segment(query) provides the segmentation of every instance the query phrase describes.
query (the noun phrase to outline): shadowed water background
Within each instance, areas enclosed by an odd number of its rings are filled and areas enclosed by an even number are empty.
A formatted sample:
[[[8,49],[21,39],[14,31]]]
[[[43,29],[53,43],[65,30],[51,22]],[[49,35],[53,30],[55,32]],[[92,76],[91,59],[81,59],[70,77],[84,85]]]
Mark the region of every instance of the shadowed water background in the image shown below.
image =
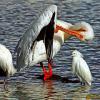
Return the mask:
[[[35,20],[42,13],[44,8],[49,5],[52,4],[56,4],[58,7],[58,14],[57,18],[59,19],[73,24],[80,21],[85,21],[91,24],[93,27],[95,35],[94,41],[89,44],[83,43],[78,40],[75,37],[65,42],[60,51],[54,58],[54,63],[55,65],[53,69],[54,73],[54,74],[58,75],[62,77],[68,77],[72,79],[78,79],[72,74],[71,70],[71,66],[72,60],[71,56],[70,56],[73,49],[74,48],[78,50],[83,53],[85,59],[90,67],[94,80],[91,87],[89,88],[90,87],[81,86],[80,83],[63,82],[59,80],[49,80],[45,82],[44,82],[40,79],[36,79],[37,75],[42,75],[42,71],[40,67],[37,65],[33,67],[29,68],[27,68],[23,71],[16,74],[8,80],[7,88],[6,91],[3,87],[3,84],[0,84],[0,100],[52,100],[95,100],[100,99],[100,1],[98,0],[46,0],[0,0],[0,43],[5,45],[9,48],[13,55],[14,65],[16,60],[16,56],[14,56],[14,50],[16,46],[18,41],[28,28],[33,20]]]

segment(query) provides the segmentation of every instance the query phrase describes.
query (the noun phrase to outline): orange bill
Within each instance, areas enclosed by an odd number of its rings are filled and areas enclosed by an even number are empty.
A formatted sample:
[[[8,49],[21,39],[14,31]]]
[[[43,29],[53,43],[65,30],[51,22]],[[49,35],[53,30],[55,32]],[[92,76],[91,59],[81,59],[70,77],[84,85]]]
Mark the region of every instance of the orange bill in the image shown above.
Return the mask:
[[[80,34],[80,31],[75,31],[70,29],[66,29],[58,25],[56,25],[56,28],[55,33],[59,32],[57,31],[60,30],[71,35],[75,36],[81,40],[83,40],[84,36],[83,38],[83,35]]]

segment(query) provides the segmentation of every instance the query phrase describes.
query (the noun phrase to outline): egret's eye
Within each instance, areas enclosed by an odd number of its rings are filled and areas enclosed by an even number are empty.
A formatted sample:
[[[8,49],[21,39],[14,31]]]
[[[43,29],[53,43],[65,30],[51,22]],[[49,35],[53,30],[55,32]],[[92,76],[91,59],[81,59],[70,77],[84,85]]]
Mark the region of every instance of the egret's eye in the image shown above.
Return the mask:
[[[77,53],[72,53],[75,55]]]

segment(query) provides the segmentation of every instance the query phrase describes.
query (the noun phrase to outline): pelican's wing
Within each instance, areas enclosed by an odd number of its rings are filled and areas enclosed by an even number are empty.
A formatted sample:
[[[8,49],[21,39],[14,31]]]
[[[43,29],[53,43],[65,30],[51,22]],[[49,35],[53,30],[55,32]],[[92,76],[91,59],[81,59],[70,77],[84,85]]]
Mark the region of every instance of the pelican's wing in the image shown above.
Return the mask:
[[[16,48],[17,52],[16,50],[17,54],[17,69],[20,69],[28,65],[29,65],[30,61],[29,60],[29,55],[31,52],[32,46],[34,45],[34,41],[37,40],[39,40],[41,37],[43,41],[44,40],[46,48],[49,48],[49,42],[48,42],[51,38],[52,40],[53,41],[52,37],[53,39],[53,34],[50,34],[50,31],[54,31],[54,27],[56,27],[56,22],[55,24],[57,13],[57,7],[56,5],[52,5],[48,7],[36,21],[36,22],[31,25],[31,26],[22,37],[19,41],[17,47],[16,46],[17,50]],[[53,27],[50,27],[50,25],[53,25]],[[50,39],[48,38],[51,37]],[[47,29],[49,30],[46,30]]]

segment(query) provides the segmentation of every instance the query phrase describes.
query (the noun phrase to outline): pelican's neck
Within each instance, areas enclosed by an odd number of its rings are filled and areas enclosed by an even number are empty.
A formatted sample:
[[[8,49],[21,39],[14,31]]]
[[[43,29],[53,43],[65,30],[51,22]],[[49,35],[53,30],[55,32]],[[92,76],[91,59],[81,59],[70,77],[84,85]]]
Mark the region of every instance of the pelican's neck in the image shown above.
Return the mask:
[[[60,30],[56,33],[55,32],[54,39],[55,40],[59,41],[60,44],[62,44],[66,41],[71,37],[71,35]]]
[[[54,40],[56,40],[61,44],[65,43],[64,42],[64,31],[63,33],[60,29],[58,32],[54,34]]]
[[[70,34],[66,33],[64,33],[64,41],[66,41],[72,36]]]
[[[58,30],[57,34],[60,36],[63,42],[67,40],[71,37],[71,35],[67,33],[62,30]],[[72,26],[72,24],[59,20],[57,20],[57,25],[63,28],[68,29]]]

